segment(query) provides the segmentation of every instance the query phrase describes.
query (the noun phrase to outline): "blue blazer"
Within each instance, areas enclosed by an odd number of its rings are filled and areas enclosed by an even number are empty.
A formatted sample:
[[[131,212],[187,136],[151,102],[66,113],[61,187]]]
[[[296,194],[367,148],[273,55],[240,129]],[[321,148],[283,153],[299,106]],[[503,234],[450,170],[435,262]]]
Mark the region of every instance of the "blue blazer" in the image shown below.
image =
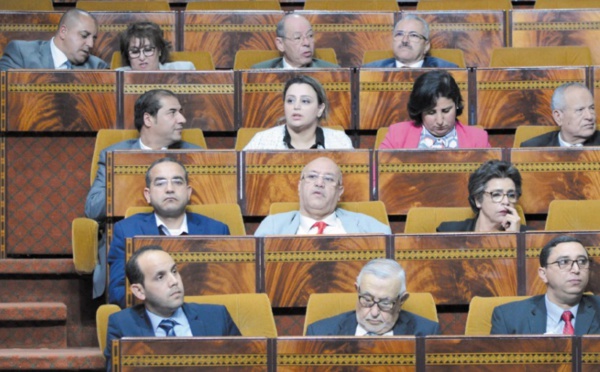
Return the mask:
[[[336,208],[336,214],[347,233],[376,233],[391,234],[391,230],[389,226],[382,223],[374,218],[361,213],[350,212],[340,208]],[[269,235],[295,235],[300,225],[300,211],[293,211],[268,216],[262,221],[254,235],[258,237]]]
[[[358,324],[355,311],[352,311],[318,321],[310,325],[307,329],[307,336],[323,336],[346,335],[355,335]],[[401,311],[397,321],[393,328],[394,335],[408,335],[423,336],[440,334],[439,324],[430,320],[407,311]]]
[[[116,304],[123,308],[125,307],[125,239],[140,235],[160,235],[155,218],[154,213],[141,213],[122,220],[115,224],[114,229],[114,233],[109,252],[108,259],[108,263],[110,267],[109,296],[109,302]],[[230,233],[227,225],[223,223],[199,214],[191,213],[187,213],[188,230],[190,235],[229,235]]]
[[[188,303],[184,303],[182,307],[190,325],[192,336],[239,336],[242,335],[225,307],[221,305],[215,305]],[[107,342],[104,352],[107,364],[107,371],[111,371],[112,347],[112,340],[127,337],[156,337],[151,322],[146,312],[143,303],[110,315],[108,322]]]
[[[455,68],[459,67],[455,64],[436,57],[426,56],[423,63],[422,68],[435,68],[437,67],[442,68]],[[379,60],[368,63],[363,65],[362,67],[369,68],[396,68],[396,62],[395,58],[389,58],[387,59]]]
[[[9,69],[55,69],[54,62],[52,57],[50,45],[51,41],[28,41],[16,40],[11,42],[5,47],[3,56],[0,59],[0,70],[5,71]],[[106,69],[109,67],[107,63],[96,56],[90,55],[87,61],[80,65],[73,65],[73,69]]]
[[[525,300],[513,302],[496,307],[493,312],[492,317],[492,325],[491,334],[542,334],[546,333],[547,312],[546,308],[544,295],[538,295]],[[575,335],[596,334],[600,333],[600,297],[584,295],[581,300],[575,320]]]

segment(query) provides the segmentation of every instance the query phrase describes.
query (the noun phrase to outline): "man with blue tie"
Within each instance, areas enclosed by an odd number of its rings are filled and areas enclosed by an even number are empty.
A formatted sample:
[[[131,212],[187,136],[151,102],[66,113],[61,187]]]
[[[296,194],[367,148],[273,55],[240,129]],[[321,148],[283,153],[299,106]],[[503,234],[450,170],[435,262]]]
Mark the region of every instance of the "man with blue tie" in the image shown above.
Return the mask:
[[[123,337],[147,337],[200,336],[237,336],[242,335],[225,307],[220,305],[197,304],[184,302],[184,287],[176,264],[170,255],[162,250],[160,246],[145,246],[134,252],[126,265],[126,274],[130,284],[131,291],[135,297],[144,303],[111,315],[108,322],[107,343],[104,353],[107,363],[107,370],[111,370],[111,360],[112,340],[119,339]]]

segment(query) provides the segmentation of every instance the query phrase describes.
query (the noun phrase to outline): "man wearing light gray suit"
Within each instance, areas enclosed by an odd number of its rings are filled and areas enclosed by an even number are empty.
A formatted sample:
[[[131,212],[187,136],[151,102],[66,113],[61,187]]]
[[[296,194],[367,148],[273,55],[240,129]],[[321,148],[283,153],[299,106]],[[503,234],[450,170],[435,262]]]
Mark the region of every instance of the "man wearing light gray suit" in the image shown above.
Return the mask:
[[[109,67],[106,62],[91,54],[97,34],[97,20],[89,13],[79,9],[70,9],[60,19],[57,32],[50,41],[12,41],[4,48],[4,54],[0,60],[0,70],[5,71],[9,69],[105,69]]]
[[[106,152],[117,150],[155,150],[178,149],[199,149],[200,147],[181,140],[182,132],[186,120],[182,113],[182,108],[175,94],[168,90],[157,89],[148,91],[138,98],[135,104],[135,125],[140,134],[139,139],[132,139],[123,141],[108,147],[100,152],[97,174],[86,200],[85,209],[86,217],[94,219],[103,227],[106,217]],[[106,244],[103,236],[98,246],[99,262],[94,271],[94,288],[93,292],[94,298],[99,297],[104,292],[106,279]]]
[[[272,215],[266,217],[255,232],[255,236],[307,234],[335,234],[358,233],[375,233],[392,234],[389,226],[380,222],[374,218],[363,214],[347,211],[336,206],[344,190],[342,182],[342,173],[336,163],[327,157],[320,157],[307,164],[303,169],[298,186],[300,205],[300,210]]]

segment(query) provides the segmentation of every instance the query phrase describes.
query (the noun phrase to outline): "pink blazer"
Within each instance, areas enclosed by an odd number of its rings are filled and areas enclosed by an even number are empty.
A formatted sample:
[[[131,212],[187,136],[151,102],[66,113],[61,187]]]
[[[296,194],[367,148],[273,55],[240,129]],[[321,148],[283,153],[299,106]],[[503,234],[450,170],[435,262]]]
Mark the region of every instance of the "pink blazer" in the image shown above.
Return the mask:
[[[388,132],[380,146],[379,149],[392,149],[417,148],[419,144],[422,127],[416,124],[412,121],[407,121],[394,124],[390,126]],[[491,148],[488,139],[488,135],[486,131],[476,127],[466,126],[457,121],[456,126],[459,148]]]

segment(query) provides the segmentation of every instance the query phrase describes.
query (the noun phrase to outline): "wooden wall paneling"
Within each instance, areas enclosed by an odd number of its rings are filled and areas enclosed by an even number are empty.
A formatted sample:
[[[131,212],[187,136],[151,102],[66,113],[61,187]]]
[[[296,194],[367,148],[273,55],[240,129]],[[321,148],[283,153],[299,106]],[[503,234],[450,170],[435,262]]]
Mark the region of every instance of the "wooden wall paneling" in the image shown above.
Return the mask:
[[[112,71],[90,70],[14,70],[7,73],[6,120],[6,130],[11,131],[44,132],[95,132],[103,128],[115,128],[117,121],[117,90],[116,73]]]
[[[600,351],[600,336],[596,335],[586,335],[581,338],[582,349],[581,362],[581,372],[592,372],[597,370],[600,366],[600,358],[598,358]]]
[[[53,37],[57,30],[58,24],[63,12],[40,12],[18,11],[0,11],[0,52],[2,52],[7,44],[13,40],[49,40]]]
[[[307,163],[319,157],[328,157],[335,161],[341,169],[343,177],[344,192],[340,201],[370,201],[370,186],[371,173],[370,168],[370,152],[365,150],[315,151],[291,150],[287,151],[247,151],[243,153],[243,182],[242,186],[243,194],[242,211],[245,216],[268,216],[271,203],[278,202],[298,202],[298,184],[302,170]]]
[[[359,69],[359,76],[360,87],[359,94],[359,120],[358,129],[363,130],[375,130],[399,122],[411,120],[408,114],[407,106],[414,82],[418,77],[431,69]],[[468,100],[469,96],[468,87],[468,70],[450,69],[449,71],[455,79],[460,89],[464,104],[463,114],[458,118],[463,124],[468,125],[468,117],[469,109]]]
[[[362,267],[369,261],[376,258],[386,258],[387,235],[334,235],[307,236],[291,236],[269,237],[264,238],[265,271],[265,288],[273,307],[306,307],[310,294],[319,293],[355,292],[356,278]]]
[[[586,69],[582,67],[543,67],[539,68],[482,68],[476,70],[477,84],[477,112],[476,123],[486,128],[495,129],[512,129],[522,125],[555,125],[550,106],[552,94],[556,88],[565,83],[572,82],[579,82],[586,85]]]
[[[284,107],[283,90],[287,81],[297,75],[308,75],[319,81],[325,89],[329,103],[328,119],[320,123],[324,126],[341,126],[346,129],[353,129],[352,116],[353,99],[352,92],[352,69],[339,69],[331,70],[313,69],[291,72],[287,70],[272,70],[242,71],[241,99],[242,127],[247,128],[271,128],[280,123],[280,119],[284,118]]]
[[[136,100],[145,92],[152,89],[167,89],[173,91],[177,96],[182,106],[186,121],[185,128],[198,128],[204,131],[234,131],[236,127],[234,120],[234,80],[233,71],[170,71],[168,72],[124,72],[123,79],[124,83],[123,90],[123,106],[124,116],[123,120],[125,129],[135,129],[134,118],[134,108]]]
[[[284,11],[185,11],[183,15],[183,51],[207,51],[211,53],[217,69],[229,69],[233,68],[235,55],[238,49],[263,50],[276,50],[275,39],[276,25],[284,15]]]
[[[488,160],[502,158],[502,149],[472,149],[470,150],[381,150],[376,152],[378,178],[377,185],[378,199],[384,202],[389,215],[405,215],[411,207],[468,207],[468,178],[481,164]]]
[[[591,73],[592,83],[591,85],[592,87],[591,91],[594,97],[594,102],[597,107],[600,107],[600,68],[594,66]]]
[[[511,150],[511,161],[519,170],[522,177],[522,196],[518,202],[526,214],[547,213],[550,201],[557,199],[570,200],[600,199],[600,150],[589,148],[554,148],[550,149],[538,148],[520,148]]]

